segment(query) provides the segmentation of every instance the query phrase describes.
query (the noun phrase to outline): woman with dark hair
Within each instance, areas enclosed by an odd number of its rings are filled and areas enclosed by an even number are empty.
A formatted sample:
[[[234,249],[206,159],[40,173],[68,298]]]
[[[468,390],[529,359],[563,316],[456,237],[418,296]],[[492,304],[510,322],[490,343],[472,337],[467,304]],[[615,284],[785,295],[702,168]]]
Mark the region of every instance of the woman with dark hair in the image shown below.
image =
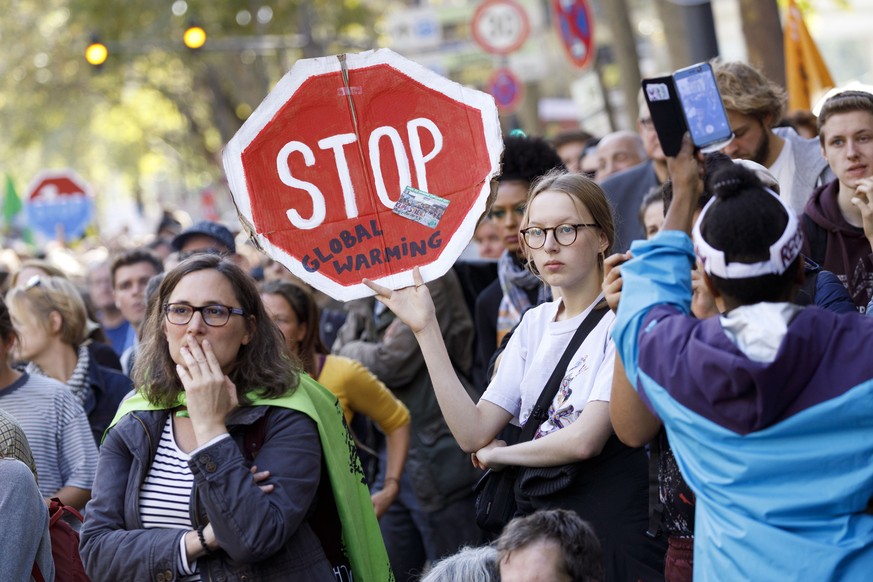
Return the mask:
[[[354,415],[360,413],[373,420],[385,436],[387,452],[384,485],[372,498],[376,514],[380,518],[399,494],[400,480],[409,446],[409,411],[368,369],[356,361],[339,355],[330,355],[320,338],[318,323],[320,319],[317,305],[310,291],[288,281],[274,280],[260,286],[261,297],[270,316],[282,332],[290,352],[300,358],[304,370],[338,397],[347,423],[351,426]]]
[[[475,305],[476,347],[473,374],[474,383],[479,391],[485,388],[489,379],[485,377],[489,362],[504,338],[518,323],[526,310],[552,298],[550,289],[525,267],[526,261],[521,244],[520,229],[531,185],[536,179],[554,169],[563,169],[561,158],[545,140],[522,135],[505,138],[505,146],[496,197],[488,213],[489,220],[496,228],[505,250],[498,260],[498,278],[478,295]]]
[[[169,272],[161,283],[145,324],[134,374],[139,391],[124,403],[105,437],[86,523],[82,531],[82,555],[91,578],[101,580],[183,579],[332,580],[350,572],[358,579],[388,580],[391,574],[366,487],[362,483],[357,458],[333,396],[302,374],[287,350],[280,331],[267,316],[254,281],[234,263],[214,255],[195,255]]]
[[[663,580],[663,545],[647,537],[647,462],[645,450],[628,448],[616,439],[609,417],[609,403],[615,350],[610,331],[615,318],[601,295],[604,256],[613,246],[615,230],[610,206],[600,186],[584,176],[557,171],[548,174],[533,185],[521,222],[522,249],[533,273],[559,292],[559,299],[528,309],[507,345],[496,373],[478,403],[471,399],[449,361],[428,288],[415,270],[416,286],[394,291],[365,280],[381,301],[415,332],[447,424],[462,450],[473,454],[474,465],[498,471],[512,465],[520,470],[515,489],[519,512],[526,514],[541,509],[571,509],[590,522],[601,539],[606,581]],[[513,445],[497,439],[500,432],[511,424],[530,434],[530,439]],[[547,469],[560,467],[568,472],[565,484],[549,478]],[[539,402],[548,384],[555,388],[554,396],[543,403]],[[569,355],[560,368],[563,353]]]
[[[75,285],[65,278],[34,275],[25,285],[13,288],[7,293],[7,302],[18,336],[17,355],[19,359],[27,362],[26,370],[30,375],[47,376],[67,385],[87,414],[95,442],[98,443],[122,400],[132,387],[130,379],[118,371],[100,364],[94,356],[90,343],[86,339],[89,322],[84,302]]]
[[[791,303],[803,282],[802,229],[792,209],[748,169],[731,165],[712,176],[712,197],[694,224],[692,244],[692,218],[702,187],[688,135],[678,156],[670,161],[674,195],[661,232],[654,240],[634,243],[633,258],[620,266],[623,283],[615,330],[617,375],[625,370],[630,383],[614,384],[612,406],[648,406],[665,425],[676,461],[696,499],[694,534],[694,580],[726,575],[738,579],[866,580],[873,569],[873,517],[867,508],[873,495],[873,432],[873,361],[870,357],[873,328],[866,318]],[[689,268],[696,257],[706,286],[727,308],[722,315],[701,320],[690,317],[691,287]]]

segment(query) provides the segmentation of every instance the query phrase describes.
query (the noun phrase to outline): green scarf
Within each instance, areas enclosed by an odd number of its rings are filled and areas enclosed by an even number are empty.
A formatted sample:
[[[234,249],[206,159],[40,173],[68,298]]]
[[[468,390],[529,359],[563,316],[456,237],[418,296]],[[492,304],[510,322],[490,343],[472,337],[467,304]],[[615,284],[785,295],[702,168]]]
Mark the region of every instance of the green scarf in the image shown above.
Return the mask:
[[[343,421],[343,414],[336,396],[307,375],[301,374],[298,388],[291,393],[272,399],[265,399],[252,392],[247,395],[253,406],[274,406],[291,409],[306,414],[317,424],[324,457],[342,528],[342,540],[351,565],[355,582],[393,581],[394,579],[358,456],[352,439]],[[107,432],[125,415],[134,411],[158,410],[185,405],[185,393],[180,394],[177,404],[169,407],[162,407],[150,403],[139,391],[122,403]]]

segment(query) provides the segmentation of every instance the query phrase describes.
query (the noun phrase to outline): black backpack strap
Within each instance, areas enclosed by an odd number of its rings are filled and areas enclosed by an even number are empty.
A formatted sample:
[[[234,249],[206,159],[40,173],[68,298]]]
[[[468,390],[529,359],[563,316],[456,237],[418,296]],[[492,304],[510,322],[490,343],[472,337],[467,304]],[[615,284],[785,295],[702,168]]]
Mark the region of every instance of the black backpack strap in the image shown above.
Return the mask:
[[[802,258],[804,262],[804,282],[798,291],[795,297],[794,304],[805,306],[815,304],[817,280],[818,275],[821,271],[821,267],[816,262],[804,255]]]
[[[609,310],[608,306],[598,304],[587,316],[577,329],[566,348],[562,356],[542,391],[521,432],[519,442],[531,441],[537,429],[547,417],[549,407],[558,391],[570,361],[586,338]]]
[[[662,428],[649,445],[648,476],[649,520],[647,535],[654,538],[658,535],[661,527],[664,508],[660,498],[660,492],[659,465],[662,446],[661,438],[665,438],[664,429]]]
[[[824,264],[827,245],[827,231],[819,225],[807,214],[801,215],[803,232],[805,236],[805,249],[808,250],[804,254],[815,263],[822,265]]]

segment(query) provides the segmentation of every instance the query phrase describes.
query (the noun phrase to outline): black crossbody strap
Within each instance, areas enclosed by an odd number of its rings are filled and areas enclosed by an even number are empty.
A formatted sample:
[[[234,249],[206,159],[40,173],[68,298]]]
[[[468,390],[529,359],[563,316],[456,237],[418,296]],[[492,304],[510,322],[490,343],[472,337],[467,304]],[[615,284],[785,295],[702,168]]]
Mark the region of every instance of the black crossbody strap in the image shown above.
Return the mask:
[[[663,427],[650,443],[648,467],[648,479],[649,485],[648,489],[649,499],[649,522],[646,534],[653,538],[657,536],[661,528],[662,517],[664,512],[664,508],[660,500],[660,489],[659,468],[661,449],[661,439],[666,438]]]
[[[532,440],[537,428],[545,421],[549,407],[557,393],[570,361],[586,338],[609,310],[608,306],[596,306],[586,317],[577,329],[541,393],[523,428],[518,443]]]

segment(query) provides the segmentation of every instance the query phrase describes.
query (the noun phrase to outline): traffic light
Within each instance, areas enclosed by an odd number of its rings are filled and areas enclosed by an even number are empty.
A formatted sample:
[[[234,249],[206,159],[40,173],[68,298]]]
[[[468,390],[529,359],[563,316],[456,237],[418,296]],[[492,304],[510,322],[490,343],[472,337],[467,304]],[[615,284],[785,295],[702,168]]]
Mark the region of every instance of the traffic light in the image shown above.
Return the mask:
[[[85,57],[87,62],[94,67],[99,67],[104,64],[108,57],[108,48],[96,37],[92,37],[91,41],[85,51]]]
[[[195,23],[190,23],[183,34],[183,41],[186,47],[192,50],[196,50],[201,48],[205,44],[207,37],[205,30],[202,27]]]

